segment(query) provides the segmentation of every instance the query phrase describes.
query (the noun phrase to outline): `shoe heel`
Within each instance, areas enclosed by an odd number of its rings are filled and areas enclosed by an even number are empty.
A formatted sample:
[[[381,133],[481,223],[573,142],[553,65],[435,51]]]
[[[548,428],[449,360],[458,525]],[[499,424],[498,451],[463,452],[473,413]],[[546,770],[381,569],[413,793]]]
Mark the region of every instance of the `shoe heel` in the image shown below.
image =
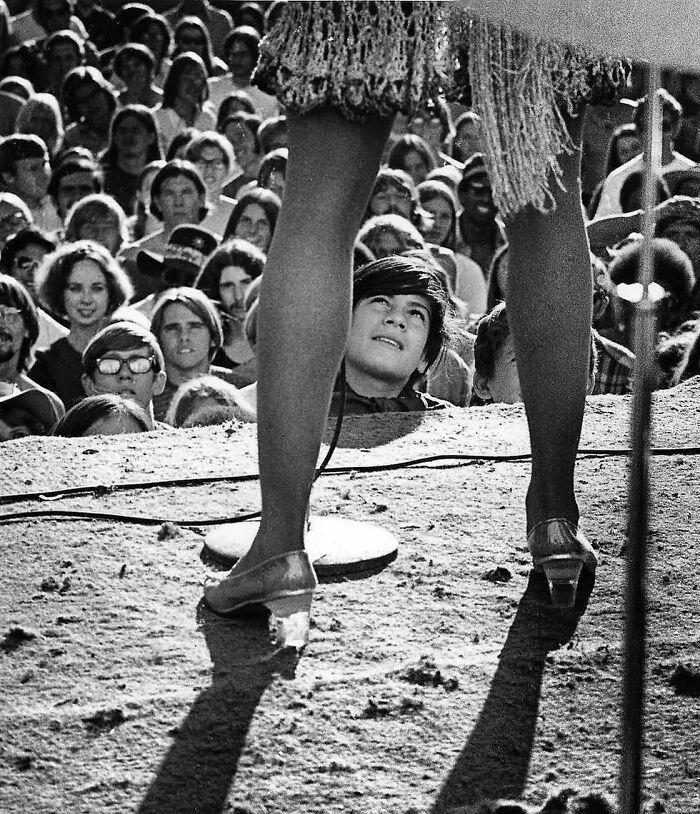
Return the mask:
[[[552,605],[561,608],[571,608],[575,606],[578,583],[583,567],[583,563],[581,559],[569,557],[565,556],[554,556],[542,560],[538,563],[544,571],[548,584]]]
[[[309,636],[310,614],[313,592],[310,592],[272,600],[268,600],[264,603],[271,613],[271,627],[274,632],[277,646],[283,648],[287,647],[302,648],[308,643]]]

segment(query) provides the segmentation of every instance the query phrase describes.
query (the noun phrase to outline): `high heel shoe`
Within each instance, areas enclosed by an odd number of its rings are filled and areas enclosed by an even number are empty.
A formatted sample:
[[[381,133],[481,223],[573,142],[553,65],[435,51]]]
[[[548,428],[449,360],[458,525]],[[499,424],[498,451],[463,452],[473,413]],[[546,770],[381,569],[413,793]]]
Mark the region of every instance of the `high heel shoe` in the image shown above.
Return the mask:
[[[248,605],[263,604],[271,611],[273,625],[276,629],[276,641],[279,646],[301,648],[307,644],[310,620],[310,611],[313,594],[318,584],[317,578],[306,551],[295,551],[267,559],[258,565],[239,573],[235,568],[222,579],[208,577],[203,588],[205,599],[212,610],[222,615],[230,615]]]
[[[557,607],[570,608],[575,606],[579,579],[583,569],[594,572],[597,565],[597,556],[591,544],[575,524],[563,518],[554,518],[538,522],[528,534],[527,543],[533,559],[534,570],[543,571],[547,579],[552,604]]]

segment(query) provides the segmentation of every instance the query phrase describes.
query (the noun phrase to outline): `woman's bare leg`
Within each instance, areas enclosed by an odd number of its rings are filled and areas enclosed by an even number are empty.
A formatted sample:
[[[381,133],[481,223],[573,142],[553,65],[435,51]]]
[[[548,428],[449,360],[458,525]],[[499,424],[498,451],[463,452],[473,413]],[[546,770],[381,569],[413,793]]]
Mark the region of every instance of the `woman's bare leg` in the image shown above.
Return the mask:
[[[508,312],[529,428],[532,453],[532,474],[526,502],[528,530],[541,520],[559,517],[578,523],[578,508],[574,494],[573,476],[587,389],[592,311],[592,282],[588,244],[580,200],[580,152],[578,148],[574,154],[560,157],[565,193],[552,181],[551,188],[556,200],[556,210],[544,216],[530,206],[517,214],[507,225],[509,243]],[[572,139],[579,146],[583,113],[569,123]]]
[[[240,563],[246,568],[270,557],[302,548],[306,511],[333,388],[347,337],[351,308],[352,247],[368,201],[392,120],[372,116],[360,124],[351,123],[329,108],[288,119],[290,151],[285,198],[264,272],[258,316],[258,441],[262,499],[262,519],[256,541]]]

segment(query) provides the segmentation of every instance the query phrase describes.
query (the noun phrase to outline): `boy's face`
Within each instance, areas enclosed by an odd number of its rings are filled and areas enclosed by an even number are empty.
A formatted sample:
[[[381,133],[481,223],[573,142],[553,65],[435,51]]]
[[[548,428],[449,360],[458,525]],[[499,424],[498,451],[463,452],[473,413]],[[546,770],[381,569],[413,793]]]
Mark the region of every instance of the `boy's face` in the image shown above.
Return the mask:
[[[425,348],[431,326],[431,303],[427,297],[417,294],[378,294],[359,301],[353,311],[351,328],[345,354],[346,364],[367,375],[393,384],[402,389],[416,369],[423,373],[426,368]]]
[[[159,395],[164,389],[166,377],[163,371],[156,372],[153,368],[153,350],[145,344],[131,349],[105,351],[100,360],[118,360],[121,364],[117,373],[104,373],[99,371],[99,364],[91,376],[83,374],[83,385],[87,393],[91,395],[98,394],[113,394],[132,399],[147,410],[154,396]],[[133,372],[128,364],[129,360],[151,359],[151,369],[145,372]],[[138,367],[138,362],[132,362],[132,366]]]
[[[37,201],[42,199],[46,194],[50,177],[50,169],[47,156],[41,157],[21,159],[16,162],[13,180],[13,191],[25,201]]]
[[[182,371],[190,371],[208,365],[209,356],[212,344],[211,334],[207,326],[201,318],[182,303],[175,302],[166,306],[163,315],[162,326],[158,337],[165,359],[167,366]]]

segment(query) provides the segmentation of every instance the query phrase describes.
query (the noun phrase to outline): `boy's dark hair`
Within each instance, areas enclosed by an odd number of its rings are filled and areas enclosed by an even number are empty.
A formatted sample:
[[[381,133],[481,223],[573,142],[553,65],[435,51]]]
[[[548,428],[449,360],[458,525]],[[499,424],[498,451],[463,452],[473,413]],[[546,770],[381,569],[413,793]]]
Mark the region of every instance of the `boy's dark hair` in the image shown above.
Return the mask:
[[[150,420],[144,409],[134,401],[115,394],[99,394],[85,397],[70,408],[64,417],[58,421],[51,432],[52,436],[73,437],[79,437],[97,421],[113,416],[131,417],[138,425],[141,431],[147,432],[152,429]]]
[[[264,187],[268,181],[273,171],[277,170],[286,176],[289,152],[287,147],[275,149],[267,153],[262,159],[259,166],[257,181],[259,186]]]
[[[630,199],[632,195],[641,191],[643,184],[644,176],[642,172],[633,172],[625,179],[620,190],[619,197],[620,208],[623,213],[627,213],[633,211],[638,207],[632,206]],[[656,181],[656,200],[657,204],[670,198],[671,194],[668,186],[662,176],[657,176]]]
[[[25,159],[44,158],[48,159],[47,147],[41,138],[32,134],[15,134],[0,140],[0,173],[15,174],[17,162]]]
[[[211,347],[210,352],[210,359],[214,357],[223,343],[223,330],[221,320],[214,304],[202,291],[189,287],[181,287],[168,289],[158,301],[154,309],[151,320],[151,332],[158,338],[163,326],[164,314],[167,307],[172,304],[181,304],[201,319],[206,326],[210,334]]]
[[[245,240],[237,238],[232,238],[223,243],[211,254],[194,282],[193,287],[202,291],[213,301],[219,301],[219,286],[222,270],[230,266],[241,267],[246,271],[253,280],[260,277],[264,269],[266,257],[257,247]]]
[[[280,134],[287,132],[287,120],[285,115],[280,115],[264,119],[258,129],[257,134],[261,152],[263,155],[272,149],[271,144],[272,140]]]
[[[510,327],[508,321],[504,302],[499,302],[478,321],[476,332],[476,338],[474,346],[475,369],[487,379],[493,377],[495,357],[498,351],[503,345],[510,334]]]
[[[682,116],[682,108],[679,102],[666,90],[661,88],[657,91],[657,95],[661,102],[662,109],[662,113],[669,113],[673,124],[676,125]],[[649,104],[649,99],[647,95],[639,99],[633,117],[633,122],[641,132],[648,112]]]
[[[7,274],[0,274],[0,304],[17,308],[21,313],[27,333],[21,345],[17,363],[17,370],[21,372],[28,369],[31,365],[32,359],[31,351],[38,338],[39,333],[38,314],[31,297],[25,287],[17,280]]]
[[[192,162],[182,159],[171,159],[158,172],[151,183],[151,197],[150,212],[158,219],[162,221],[163,216],[156,199],[160,194],[163,183],[168,179],[183,176],[191,180],[195,186],[200,196],[206,196],[206,188],[199,172]],[[200,215],[202,219],[206,216],[207,208],[203,207]]]
[[[101,167],[95,162],[86,158],[84,159],[71,159],[60,163],[52,172],[47,191],[51,198],[56,202],[59,187],[62,179],[67,176],[82,172],[89,173],[93,176],[93,193],[101,193],[104,187],[103,180],[103,173]]]
[[[151,349],[154,360],[153,370],[157,373],[166,368],[162,351],[154,334],[150,331],[133,322],[122,321],[109,324],[97,333],[88,344],[82,355],[82,361],[83,373],[89,376],[94,375],[97,365],[97,361],[108,352],[116,350],[122,351],[133,350],[145,346]]]
[[[687,302],[695,286],[695,277],[691,261],[675,242],[665,238],[654,238],[652,244],[654,263],[654,279],[680,302]],[[631,284],[637,282],[642,254],[642,242],[638,241],[623,248],[614,258],[608,267],[612,281],[617,285],[621,283]]]
[[[424,296],[430,303],[430,326],[425,348],[425,359],[429,367],[435,363],[451,342],[451,333],[449,329],[450,309],[448,294],[437,272],[429,265],[420,259],[397,256],[390,256],[366,263],[354,272],[353,281],[353,308],[361,301],[377,295],[411,294]]]

